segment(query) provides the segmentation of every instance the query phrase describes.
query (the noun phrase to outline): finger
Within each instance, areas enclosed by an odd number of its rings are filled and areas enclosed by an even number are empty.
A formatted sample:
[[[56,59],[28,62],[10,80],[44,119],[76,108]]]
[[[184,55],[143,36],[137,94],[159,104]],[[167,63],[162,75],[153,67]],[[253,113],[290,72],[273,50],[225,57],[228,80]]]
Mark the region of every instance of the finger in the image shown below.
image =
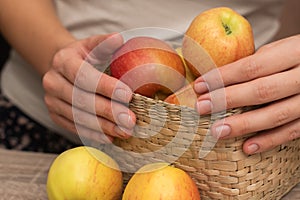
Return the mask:
[[[60,73],[63,77],[71,83],[80,88],[89,92],[96,93],[100,94],[109,98],[111,98],[121,102],[127,103],[131,100],[132,96],[132,92],[130,88],[125,84],[118,80],[108,75],[97,70],[97,69],[87,62],[82,60],[82,59],[75,55],[67,55],[73,59],[56,58],[63,61],[55,61],[54,69]],[[64,53],[59,53],[64,55],[59,55],[56,57],[61,57],[65,56]]]
[[[114,137],[124,138],[128,138],[131,134],[132,130],[126,129],[116,125],[116,124],[104,118],[96,116],[73,107],[72,110],[73,111],[73,115],[71,116],[67,116],[69,117],[75,122],[76,126],[78,125],[83,126],[96,131],[104,133],[107,135],[110,135]]]
[[[100,132],[95,131],[90,129],[88,129],[82,126],[75,126],[73,122],[67,119],[60,115],[58,115],[55,113],[50,112],[50,115],[53,121],[58,124],[62,127],[69,131],[74,133],[75,134],[80,134],[80,137],[81,139],[86,138],[91,140],[96,141],[100,143],[110,143],[113,141],[113,137],[104,134]]]
[[[77,88],[74,88],[72,97],[73,101],[72,102],[74,106],[82,110],[88,110],[90,114],[99,116],[128,129],[132,129],[135,126],[136,120],[135,114],[127,107],[124,105],[101,96],[90,93],[88,93]]]
[[[300,67],[295,67],[293,69],[272,75],[254,80],[246,83],[235,85],[224,88],[218,89],[213,91],[208,94],[201,95],[198,99],[197,108],[200,114],[205,114],[211,111],[211,107],[214,107],[214,112],[218,112],[227,109],[252,105],[257,105],[273,101],[297,94],[300,92],[300,80],[299,82]],[[210,103],[204,104],[203,105],[203,101],[210,101]]]
[[[135,114],[124,105],[110,100],[103,97],[102,96],[87,92],[71,85],[68,81],[57,73],[51,72],[47,75],[52,77],[50,78],[44,78],[44,88],[47,90],[45,91],[51,95],[48,96],[54,96],[76,107],[77,108],[98,116],[105,118],[126,128],[127,129],[131,129],[134,127],[136,120]],[[51,107],[51,104],[47,105]],[[50,81],[55,80],[57,81]]]
[[[92,48],[94,48],[93,52],[99,56],[103,59],[110,54],[123,43],[123,37],[119,34],[111,34],[113,35],[98,36],[92,37],[82,41],[72,44],[73,46],[64,49],[55,54],[52,64],[54,70],[58,72],[63,76],[70,82],[83,89],[92,92],[96,92],[107,97],[127,103],[131,100],[132,92],[130,88],[126,85],[120,81],[100,72],[92,65],[88,61],[89,59],[85,60],[89,54]],[[101,44],[97,46],[100,42]]]
[[[114,137],[127,138],[131,135],[130,129],[128,129],[120,127],[108,120],[89,113],[83,111],[79,109],[73,107],[69,104],[56,98],[50,97],[52,96],[45,96],[45,101],[48,106],[49,110],[51,113],[55,113],[60,116],[63,116],[70,121],[71,121],[77,125],[75,126],[84,127],[97,132],[105,133],[106,135],[110,135]]]
[[[274,148],[282,144],[284,144],[300,137],[300,119],[296,120],[275,129],[269,130],[270,131],[265,131],[247,140],[243,145],[243,151],[248,154],[252,154],[262,152],[273,149]]]
[[[257,78],[266,76],[280,72],[284,71],[293,67],[299,63],[299,50],[297,49],[299,45],[294,44],[300,44],[300,35],[298,35],[275,42],[267,45],[263,47],[254,54],[250,56],[246,57],[235,62],[221,67],[217,69],[212,70],[195,80],[195,91],[198,93],[202,93],[214,90],[218,88],[234,84],[252,80]]]
[[[98,65],[106,62],[110,60],[111,56],[117,49],[121,47],[124,42],[123,39],[122,35],[118,33],[114,33],[107,36],[103,39],[103,35],[97,36],[95,36],[91,38],[85,39],[87,40],[87,44],[89,51],[86,60],[93,65]]]
[[[246,112],[241,114],[228,117],[223,120],[217,122],[212,126],[211,130],[211,134],[216,138],[223,139],[235,137],[245,135],[251,133],[274,128],[279,127],[287,123],[289,123],[299,118],[300,114],[300,95],[295,95],[295,96],[275,102],[267,106],[257,109]]]

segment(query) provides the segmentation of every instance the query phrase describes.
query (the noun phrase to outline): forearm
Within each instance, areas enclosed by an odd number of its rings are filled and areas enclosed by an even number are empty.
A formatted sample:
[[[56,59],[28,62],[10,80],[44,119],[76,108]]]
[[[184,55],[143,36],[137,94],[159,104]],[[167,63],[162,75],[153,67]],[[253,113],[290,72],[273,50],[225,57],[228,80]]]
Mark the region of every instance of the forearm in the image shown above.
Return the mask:
[[[0,0],[0,31],[11,45],[42,75],[48,70],[53,56],[56,51],[67,44],[75,40],[71,34],[63,27],[56,15],[54,5],[51,0],[28,0],[24,1],[16,0]]]

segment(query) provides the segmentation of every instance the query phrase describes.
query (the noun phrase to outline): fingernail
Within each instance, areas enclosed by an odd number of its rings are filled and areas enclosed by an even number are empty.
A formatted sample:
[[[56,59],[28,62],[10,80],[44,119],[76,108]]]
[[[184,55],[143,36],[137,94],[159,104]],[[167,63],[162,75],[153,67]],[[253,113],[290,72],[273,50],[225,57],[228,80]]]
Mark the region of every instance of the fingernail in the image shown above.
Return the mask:
[[[219,125],[221,126],[217,126],[215,129],[215,131],[212,131],[213,136],[218,139],[223,138],[230,135],[231,131],[231,127],[228,125]]]
[[[131,99],[131,95],[133,94],[129,91],[125,89],[119,89],[119,88],[115,90],[113,95],[113,99],[118,100],[122,102],[129,102]]]
[[[259,147],[257,144],[253,143],[254,144],[250,144],[248,147],[248,151],[250,154],[254,153],[258,151]]]
[[[194,84],[194,88],[195,92],[200,94],[203,93],[207,92],[208,91],[208,87],[206,83],[204,82],[198,82]]]
[[[197,111],[201,114],[205,114],[209,113],[212,109],[212,105],[210,100],[201,100],[203,101],[198,101],[196,107],[197,105]]]
[[[121,125],[128,128],[132,128],[134,125],[133,121],[131,117],[131,116],[126,113],[120,113],[118,116],[118,120]]]

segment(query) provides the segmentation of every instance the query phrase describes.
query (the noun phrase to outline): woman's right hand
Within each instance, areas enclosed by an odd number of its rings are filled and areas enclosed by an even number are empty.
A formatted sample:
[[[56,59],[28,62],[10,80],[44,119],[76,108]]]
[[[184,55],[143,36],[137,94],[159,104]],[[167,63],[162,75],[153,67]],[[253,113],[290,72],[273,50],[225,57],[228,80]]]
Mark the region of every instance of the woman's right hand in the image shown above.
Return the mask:
[[[109,61],[113,52],[123,44],[123,39],[120,34],[113,34],[109,35],[100,35],[73,42],[57,52],[53,58],[52,64],[49,71],[43,76],[43,84],[45,91],[45,102],[49,111],[52,120],[62,127],[80,136],[101,142],[111,142],[114,137],[126,138],[130,136],[135,125],[136,120],[135,115],[126,105],[132,99],[132,92],[130,88],[120,81],[104,73],[103,73],[105,66]],[[103,67],[101,70],[97,70],[94,66]]]

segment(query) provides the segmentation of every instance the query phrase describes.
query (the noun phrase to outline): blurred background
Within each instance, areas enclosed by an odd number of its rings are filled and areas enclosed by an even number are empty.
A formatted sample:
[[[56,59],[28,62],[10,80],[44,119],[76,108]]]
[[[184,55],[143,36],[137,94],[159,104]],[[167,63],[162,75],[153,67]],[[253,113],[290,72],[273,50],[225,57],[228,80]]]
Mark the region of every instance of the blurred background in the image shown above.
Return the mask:
[[[286,37],[300,33],[300,0],[285,0],[286,4],[287,5],[283,8],[283,12],[281,18],[281,28],[275,37],[274,40],[280,39]]]
[[[293,35],[298,34],[300,33],[300,0],[285,0],[286,4],[287,5],[283,8],[283,12],[281,18],[282,25],[276,36],[275,35],[274,40],[276,40]],[[0,34],[0,69],[1,69],[5,61],[9,55],[10,46],[9,45]]]

